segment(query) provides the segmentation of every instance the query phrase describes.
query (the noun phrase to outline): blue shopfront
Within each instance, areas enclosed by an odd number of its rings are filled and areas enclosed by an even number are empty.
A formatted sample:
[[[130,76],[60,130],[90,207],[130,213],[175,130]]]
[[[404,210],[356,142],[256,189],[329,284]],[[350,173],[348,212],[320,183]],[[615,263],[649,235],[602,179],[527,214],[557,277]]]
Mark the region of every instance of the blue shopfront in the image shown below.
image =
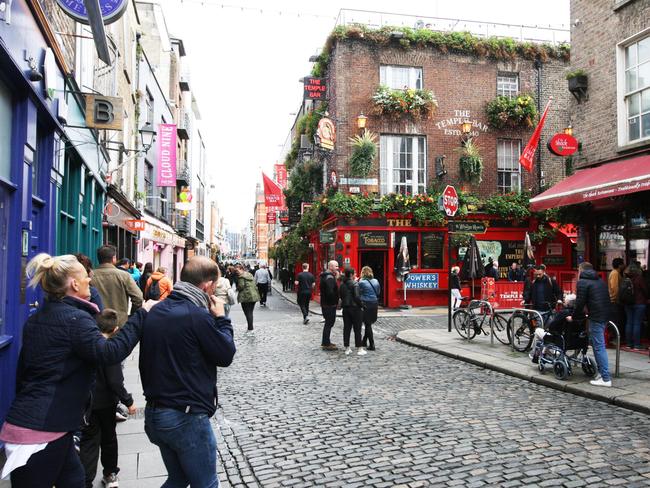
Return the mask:
[[[56,235],[58,219],[57,192],[64,182],[66,144],[70,145],[61,122],[66,117],[67,108],[63,98],[65,83],[64,73],[68,71],[51,29],[38,19],[45,19],[37,3],[23,0],[15,0],[4,4],[7,10],[0,13],[0,233],[2,237],[0,248],[0,355],[0,423],[4,417],[14,397],[16,366],[21,345],[22,327],[27,317],[42,301],[41,293],[28,287],[25,272],[26,263],[39,252],[55,253],[57,248]]]

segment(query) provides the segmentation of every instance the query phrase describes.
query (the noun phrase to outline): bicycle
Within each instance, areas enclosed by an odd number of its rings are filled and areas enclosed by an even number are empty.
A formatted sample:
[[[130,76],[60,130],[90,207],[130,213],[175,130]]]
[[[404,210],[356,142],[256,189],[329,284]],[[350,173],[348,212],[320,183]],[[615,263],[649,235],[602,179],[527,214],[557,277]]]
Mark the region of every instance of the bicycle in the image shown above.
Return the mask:
[[[515,310],[508,321],[507,326],[507,333],[509,344],[513,344],[514,349],[520,352],[526,352],[530,350],[533,342],[535,329],[541,325],[542,327],[547,323],[554,313],[550,303],[546,303],[548,310],[543,311],[539,311],[543,322],[542,324],[538,324],[539,320],[537,314],[526,310]],[[524,307],[532,307],[532,304],[524,304]]]
[[[454,311],[452,318],[454,327],[460,336],[465,339],[471,340],[478,334],[490,335],[491,329],[499,342],[505,345],[510,344],[507,334],[507,327],[508,321],[504,316],[493,310],[489,302],[478,300],[471,300],[466,308],[460,308]],[[466,297],[462,297],[461,303],[470,300]]]

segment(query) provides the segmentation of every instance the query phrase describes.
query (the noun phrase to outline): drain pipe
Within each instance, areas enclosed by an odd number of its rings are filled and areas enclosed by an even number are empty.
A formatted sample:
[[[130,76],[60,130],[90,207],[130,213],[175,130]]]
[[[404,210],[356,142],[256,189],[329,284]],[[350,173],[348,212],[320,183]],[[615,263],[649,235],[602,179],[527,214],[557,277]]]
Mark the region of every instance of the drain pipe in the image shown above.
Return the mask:
[[[543,64],[539,55],[537,55],[534,61],[533,65],[537,72],[537,81],[536,85],[537,91],[536,101],[537,105],[537,110],[538,114],[541,114],[541,107],[542,85],[541,81],[542,73],[542,64]],[[542,179],[541,156],[542,151],[540,145],[537,150],[537,174],[538,192],[542,192]]]

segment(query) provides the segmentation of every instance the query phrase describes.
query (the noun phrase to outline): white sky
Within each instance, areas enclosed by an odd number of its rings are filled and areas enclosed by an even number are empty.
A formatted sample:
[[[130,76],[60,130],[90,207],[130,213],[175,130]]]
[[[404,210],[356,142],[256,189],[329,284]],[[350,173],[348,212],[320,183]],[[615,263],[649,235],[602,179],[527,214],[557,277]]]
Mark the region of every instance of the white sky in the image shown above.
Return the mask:
[[[261,179],[262,169],[270,176],[295,117],[295,113],[302,100],[302,86],[297,80],[311,72],[309,57],[322,47],[334,24],[340,8],[355,9],[517,24],[554,26],[567,29],[569,22],[569,0],[464,0],[455,2],[447,0],[358,0],[319,2],[288,0],[261,1],[227,0],[161,0],[165,11],[166,21],[171,34],[184,40],[187,53],[185,60],[191,71],[191,87],[197,97],[202,118],[202,129],[208,152],[208,180],[217,187],[214,193],[231,231],[239,231],[252,218],[255,186]]]

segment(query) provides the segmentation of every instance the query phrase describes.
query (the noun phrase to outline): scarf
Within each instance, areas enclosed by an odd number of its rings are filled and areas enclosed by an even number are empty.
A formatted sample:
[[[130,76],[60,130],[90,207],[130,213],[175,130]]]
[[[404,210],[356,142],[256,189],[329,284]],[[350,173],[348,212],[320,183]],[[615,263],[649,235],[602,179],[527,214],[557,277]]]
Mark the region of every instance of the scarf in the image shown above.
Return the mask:
[[[209,296],[196,286],[188,282],[180,281],[174,284],[173,291],[194,304],[198,307],[209,310]]]

